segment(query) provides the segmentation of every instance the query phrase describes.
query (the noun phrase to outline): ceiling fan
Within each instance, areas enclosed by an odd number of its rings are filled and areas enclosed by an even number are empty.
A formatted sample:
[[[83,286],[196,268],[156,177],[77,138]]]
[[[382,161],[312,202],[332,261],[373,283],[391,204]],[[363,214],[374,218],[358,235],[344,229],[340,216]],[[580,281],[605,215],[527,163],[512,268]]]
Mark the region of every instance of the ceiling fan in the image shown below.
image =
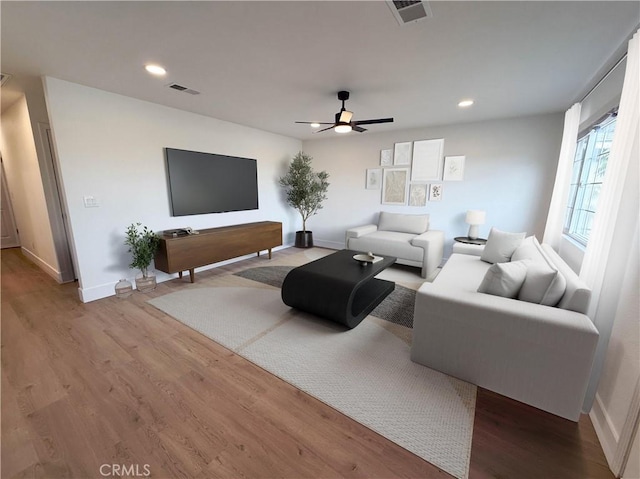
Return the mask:
[[[345,105],[345,101],[349,99],[349,91],[339,91],[337,95],[339,101],[342,101],[342,106],[341,111],[335,114],[335,122],[331,123],[327,122],[304,122],[298,121],[294,123],[310,124],[317,127],[321,125],[332,125],[328,127],[314,132],[315,133],[326,131],[332,129],[339,133],[347,133],[351,131],[363,132],[367,130],[359,125],[364,125],[384,123],[389,123],[395,120],[392,118],[386,118],[366,120],[352,121],[353,112],[346,110]]]

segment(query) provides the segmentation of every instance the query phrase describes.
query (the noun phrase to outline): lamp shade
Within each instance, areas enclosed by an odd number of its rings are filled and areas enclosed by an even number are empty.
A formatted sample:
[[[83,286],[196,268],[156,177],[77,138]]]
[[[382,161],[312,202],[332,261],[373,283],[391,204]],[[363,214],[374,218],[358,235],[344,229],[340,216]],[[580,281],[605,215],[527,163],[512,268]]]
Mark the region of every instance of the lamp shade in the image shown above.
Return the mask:
[[[481,210],[468,210],[466,214],[465,223],[472,225],[480,225],[485,223],[486,216],[486,212]]]

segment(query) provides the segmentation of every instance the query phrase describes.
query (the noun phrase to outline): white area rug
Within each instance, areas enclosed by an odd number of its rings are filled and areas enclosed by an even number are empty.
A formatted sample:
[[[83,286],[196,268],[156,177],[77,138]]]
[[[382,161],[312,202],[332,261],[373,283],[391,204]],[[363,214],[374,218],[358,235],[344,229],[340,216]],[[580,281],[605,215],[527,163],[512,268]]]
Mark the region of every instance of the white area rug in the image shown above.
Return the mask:
[[[354,329],[346,330],[341,326],[292,309],[282,303],[279,289],[242,287],[208,287],[180,291],[150,300],[151,304],[182,322],[403,447],[458,478],[468,477],[476,391],[475,386],[411,362],[409,345],[402,334],[394,334],[394,327],[403,328],[370,316]]]

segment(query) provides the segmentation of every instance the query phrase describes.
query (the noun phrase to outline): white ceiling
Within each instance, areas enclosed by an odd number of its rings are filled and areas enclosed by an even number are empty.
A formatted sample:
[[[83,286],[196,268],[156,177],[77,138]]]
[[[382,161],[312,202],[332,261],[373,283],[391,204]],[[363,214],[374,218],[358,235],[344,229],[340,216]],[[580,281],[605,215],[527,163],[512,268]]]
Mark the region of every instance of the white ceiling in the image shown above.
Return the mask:
[[[14,76],[2,90],[3,108],[16,99],[17,92],[34,77],[45,75],[301,139],[338,135],[332,131],[313,135],[311,128],[293,121],[332,121],[340,106],[335,93],[343,88],[352,92],[347,108],[354,112],[354,120],[394,116],[394,124],[369,126],[371,132],[562,111],[588,90],[611,58],[640,23],[639,2],[528,2],[514,1],[430,2],[434,18],[400,27],[385,1],[337,1],[63,2],[1,2],[1,7],[1,70]],[[152,77],[142,69],[147,62],[163,64],[169,72],[165,78]],[[202,92],[195,97],[165,87],[172,81]],[[465,110],[456,107],[459,99],[474,98],[475,106]]]

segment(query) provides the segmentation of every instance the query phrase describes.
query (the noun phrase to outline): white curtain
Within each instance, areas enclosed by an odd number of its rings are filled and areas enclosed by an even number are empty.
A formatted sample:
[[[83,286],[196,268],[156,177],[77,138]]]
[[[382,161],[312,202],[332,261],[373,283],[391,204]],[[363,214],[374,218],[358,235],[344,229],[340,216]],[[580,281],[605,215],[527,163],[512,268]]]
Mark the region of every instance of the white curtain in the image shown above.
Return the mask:
[[[570,182],[572,175],[573,165],[577,143],[578,130],[580,121],[581,104],[576,102],[565,114],[564,127],[555,182],[543,238],[543,242],[548,244],[558,252],[562,236],[570,188]]]
[[[639,63],[640,59],[640,43],[638,31],[629,42],[625,76],[614,136],[596,212],[579,277],[593,289],[592,310],[597,307],[598,294],[601,287],[613,239],[630,162],[640,160],[632,157],[634,142],[638,141],[639,131],[640,77]]]
[[[596,212],[579,277],[592,289],[592,299],[588,313],[600,333],[591,379],[585,400],[584,410],[589,410],[594,398],[620,300],[621,283],[624,279],[624,272],[630,257],[629,248],[634,247],[633,236],[640,219],[640,160],[640,43],[639,34],[637,31],[629,43],[626,70],[614,136]]]

